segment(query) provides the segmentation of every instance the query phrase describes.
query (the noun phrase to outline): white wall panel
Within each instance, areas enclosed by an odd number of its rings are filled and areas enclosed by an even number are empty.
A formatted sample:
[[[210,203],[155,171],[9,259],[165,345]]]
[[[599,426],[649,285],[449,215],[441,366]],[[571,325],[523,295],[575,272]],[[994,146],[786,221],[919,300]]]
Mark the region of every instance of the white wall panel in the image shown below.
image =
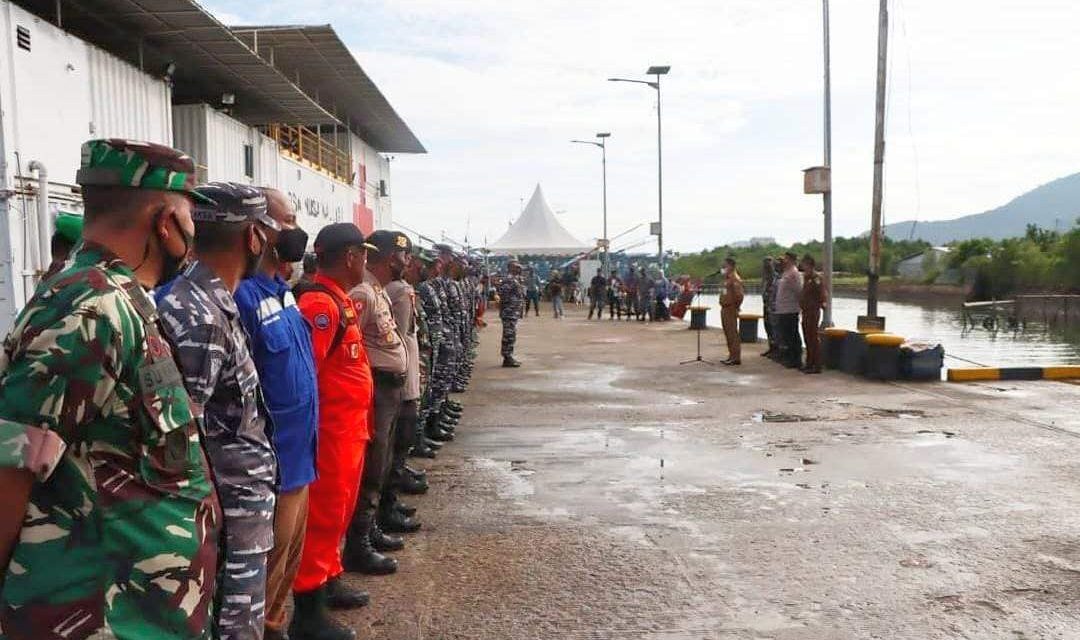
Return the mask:
[[[89,70],[91,109],[90,135],[96,137],[120,137],[166,144],[171,144],[172,135],[171,118],[171,91],[168,84],[161,79],[151,76],[122,60],[91,45],[86,45]]]

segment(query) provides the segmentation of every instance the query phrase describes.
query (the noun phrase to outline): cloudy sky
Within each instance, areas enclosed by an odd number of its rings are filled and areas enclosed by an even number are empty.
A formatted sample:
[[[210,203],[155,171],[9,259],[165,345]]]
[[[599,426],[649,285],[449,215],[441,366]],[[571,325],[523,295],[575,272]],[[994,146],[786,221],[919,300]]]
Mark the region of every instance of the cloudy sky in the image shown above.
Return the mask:
[[[433,235],[444,232],[477,243],[498,238],[539,181],[564,225],[585,242],[601,235],[599,149],[568,142],[610,130],[608,174],[610,236],[656,217],[655,93],[646,86],[605,82],[609,76],[640,77],[651,64],[670,64],[673,70],[663,81],[665,230],[667,246],[688,252],[758,235],[789,241],[821,237],[821,197],[802,195],[800,169],[822,162],[822,21],[820,0],[263,0],[211,0],[206,6],[225,22],[331,24],[430,151],[426,156],[396,156],[393,181],[395,219]],[[886,221],[944,219],[995,207],[1035,186],[1080,170],[1080,37],[1080,3],[1070,0],[890,0],[892,23],[886,174]],[[859,234],[868,228],[871,193],[877,5],[873,0],[832,0],[835,225],[837,235]],[[627,242],[647,238],[641,229],[626,236]]]

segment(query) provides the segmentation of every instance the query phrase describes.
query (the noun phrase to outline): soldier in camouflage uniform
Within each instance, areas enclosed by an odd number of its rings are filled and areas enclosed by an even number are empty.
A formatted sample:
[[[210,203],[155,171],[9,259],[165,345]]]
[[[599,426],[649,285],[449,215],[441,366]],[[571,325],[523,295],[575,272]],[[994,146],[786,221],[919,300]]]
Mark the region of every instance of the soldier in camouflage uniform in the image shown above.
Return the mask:
[[[442,263],[436,259],[429,259],[424,280],[417,285],[417,290],[427,321],[431,346],[431,361],[430,374],[425,389],[422,401],[420,423],[425,433],[434,442],[438,443],[445,434],[437,424],[449,389],[448,383],[449,379],[448,370],[451,360],[452,341],[448,328],[448,307],[440,278]]]
[[[441,315],[438,299],[429,281],[425,279],[428,266],[433,263],[433,258],[421,250],[416,250],[406,273],[406,280],[416,289],[417,301],[417,334],[419,353],[421,392],[417,432],[411,454],[415,457],[434,458],[439,444],[426,440],[424,426],[431,414],[432,406],[432,384],[435,362],[442,340]]]
[[[85,240],[65,267],[41,285],[18,317],[0,356],[0,484],[3,488],[0,530],[0,566],[5,570],[0,599],[0,635],[11,640],[109,638],[199,639],[208,638],[221,514],[199,442],[192,403],[184,389],[168,344],[161,338],[155,307],[144,290],[174,275],[190,246],[193,160],[165,146],[122,140],[94,140],[83,145],[81,168],[76,176],[85,198]]]
[[[521,280],[521,265],[515,260],[508,264],[508,274],[499,285],[498,292],[500,300],[500,317],[503,327],[502,331],[501,354],[503,358],[503,367],[519,367],[520,363],[513,357],[516,340],[516,325],[522,314],[524,294],[524,286]]]
[[[217,204],[196,206],[195,260],[174,282],[156,292],[165,333],[177,352],[184,383],[196,407],[204,447],[211,465],[218,494],[224,511],[223,564],[215,600],[216,636],[225,640],[260,640],[264,633],[267,557],[273,546],[273,521],[277,464],[266,430],[267,410],[263,401],[257,371],[233,295],[241,279],[257,274],[262,255],[270,249],[265,229],[281,230],[279,223],[268,215],[265,195],[249,186],[227,183],[211,183],[196,190]]]

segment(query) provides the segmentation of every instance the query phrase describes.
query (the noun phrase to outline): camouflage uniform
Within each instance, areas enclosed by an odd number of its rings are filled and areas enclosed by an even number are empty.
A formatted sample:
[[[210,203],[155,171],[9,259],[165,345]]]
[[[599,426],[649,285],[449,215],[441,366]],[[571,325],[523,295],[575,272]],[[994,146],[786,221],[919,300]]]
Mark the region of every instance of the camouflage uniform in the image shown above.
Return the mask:
[[[185,386],[202,415],[196,414],[224,513],[223,566],[218,585],[216,621],[219,638],[262,638],[264,624],[267,556],[273,545],[273,518],[275,498],[276,458],[265,429],[267,412],[262,399],[258,376],[233,296],[212,270],[200,262],[192,263],[173,283],[169,289],[159,294],[159,308],[166,335],[175,346]]]
[[[503,327],[502,334],[501,353],[504,358],[512,358],[516,342],[516,325],[522,314],[524,295],[524,286],[519,277],[508,274],[499,285],[498,292],[500,299],[500,317]]]
[[[433,280],[427,280],[418,284],[416,290],[421,303],[417,307],[423,314],[426,337],[429,345],[426,367],[422,362],[421,370],[422,378],[426,374],[426,381],[424,385],[421,402],[420,425],[426,424],[431,415],[440,409],[444,394],[441,377],[441,369],[446,349],[443,322],[443,306]],[[425,350],[421,342],[422,359]]]
[[[175,639],[208,637],[221,515],[200,445],[191,402],[183,387],[169,347],[158,332],[156,311],[129,267],[105,249],[89,243],[78,250],[69,266],[41,286],[22,312],[4,344],[0,367],[0,467],[28,469],[36,475],[23,525],[3,585],[0,613],[3,637],[12,639],[62,637],[70,640],[94,637]]]
[[[105,247],[90,242],[77,249],[70,262],[40,286],[14,323],[0,356],[0,467],[30,471],[36,476],[0,594],[0,637],[15,639],[111,637],[182,639],[208,638],[221,513],[198,437],[191,401],[183,388],[170,348],[160,335],[156,310],[129,267]],[[194,163],[190,157],[166,146],[112,138],[84,143],[76,180],[81,186],[180,192],[199,202],[202,198],[192,192]]]

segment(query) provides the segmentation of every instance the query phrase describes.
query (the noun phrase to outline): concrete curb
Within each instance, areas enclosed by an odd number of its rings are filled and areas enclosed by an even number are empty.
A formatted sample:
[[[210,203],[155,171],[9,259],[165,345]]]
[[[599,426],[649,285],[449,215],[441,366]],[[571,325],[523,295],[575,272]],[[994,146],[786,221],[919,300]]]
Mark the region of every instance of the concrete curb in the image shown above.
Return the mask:
[[[1045,380],[1063,380],[1080,379],[1080,365],[1072,365],[1070,366],[1042,367],[1017,367],[995,368],[990,367],[978,368],[950,368],[947,372],[947,381],[952,382],[998,381]]]

